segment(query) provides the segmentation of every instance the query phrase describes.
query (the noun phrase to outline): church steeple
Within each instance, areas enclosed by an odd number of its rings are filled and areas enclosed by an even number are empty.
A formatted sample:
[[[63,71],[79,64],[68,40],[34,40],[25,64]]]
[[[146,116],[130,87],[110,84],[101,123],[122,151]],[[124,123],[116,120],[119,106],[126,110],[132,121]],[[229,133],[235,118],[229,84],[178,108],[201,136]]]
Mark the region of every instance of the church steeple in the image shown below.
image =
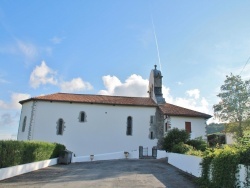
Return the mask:
[[[162,78],[161,71],[159,70],[157,70],[157,65],[154,65],[155,69],[151,70],[149,81],[149,97],[150,97],[158,104],[162,104],[166,103],[165,99],[163,98],[162,89]]]

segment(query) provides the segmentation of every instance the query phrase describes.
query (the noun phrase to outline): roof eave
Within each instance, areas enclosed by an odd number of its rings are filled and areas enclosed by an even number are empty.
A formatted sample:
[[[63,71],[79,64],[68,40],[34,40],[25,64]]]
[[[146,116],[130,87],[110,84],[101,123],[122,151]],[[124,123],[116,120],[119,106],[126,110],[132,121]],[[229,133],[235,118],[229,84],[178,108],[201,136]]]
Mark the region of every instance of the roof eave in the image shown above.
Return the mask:
[[[191,117],[196,117],[208,119],[212,117],[211,115],[196,115],[182,114],[178,114],[168,113],[164,113],[164,115],[174,116],[178,116]]]
[[[67,100],[57,100],[45,99],[29,98],[31,99],[27,99],[25,100],[19,101],[20,104],[24,104],[25,102],[34,101],[45,101],[60,102],[65,102],[76,103],[91,104],[107,105],[112,105],[127,106],[134,106],[149,107],[157,107],[157,105],[156,104],[148,105],[133,104],[129,104],[113,103],[109,103],[93,102],[83,102],[79,101]]]

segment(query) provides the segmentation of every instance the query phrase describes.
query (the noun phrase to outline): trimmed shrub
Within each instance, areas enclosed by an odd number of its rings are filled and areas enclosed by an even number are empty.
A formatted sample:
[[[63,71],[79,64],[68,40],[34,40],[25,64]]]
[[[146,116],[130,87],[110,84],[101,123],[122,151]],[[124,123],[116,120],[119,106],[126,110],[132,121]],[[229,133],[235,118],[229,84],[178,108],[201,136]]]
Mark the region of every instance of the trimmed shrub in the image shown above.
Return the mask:
[[[172,150],[174,146],[175,145],[182,142],[185,143],[186,143],[190,136],[190,134],[184,130],[180,130],[177,128],[172,128],[174,129],[170,130],[164,138],[163,146],[164,150],[166,150],[168,152],[172,152]]]
[[[61,151],[65,150],[65,146],[57,143],[52,143],[36,141],[16,141],[8,140],[6,141],[0,141],[0,168],[4,168],[7,167],[12,166],[29,163],[39,161],[45,160],[58,157]]]
[[[189,151],[185,152],[186,155],[190,155],[202,157],[203,156],[203,152],[199,150],[194,149],[190,149],[192,150],[187,150]]]
[[[172,151],[172,152],[177,153],[184,154],[190,150],[193,150],[193,147],[189,145],[185,144],[182,142],[179,143],[173,146]]]
[[[207,147],[207,143],[203,140],[200,138],[197,139],[189,140],[185,143],[187,144],[194,147],[196,150],[205,151]]]

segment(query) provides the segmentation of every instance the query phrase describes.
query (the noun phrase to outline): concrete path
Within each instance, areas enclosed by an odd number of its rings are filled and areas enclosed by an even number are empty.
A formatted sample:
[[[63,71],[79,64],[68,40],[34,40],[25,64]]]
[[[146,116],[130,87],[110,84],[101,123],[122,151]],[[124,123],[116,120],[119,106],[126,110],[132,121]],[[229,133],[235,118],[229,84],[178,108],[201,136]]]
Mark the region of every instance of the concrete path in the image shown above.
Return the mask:
[[[126,160],[97,161],[82,163],[75,163],[68,165],[57,165],[46,168],[11,178],[0,182],[0,187],[24,187],[47,188],[72,187],[76,188],[77,187],[81,188],[86,187],[102,188],[119,187],[146,187],[150,188],[155,187],[159,188],[163,187],[172,188],[190,188],[197,187],[193,181],[194,179],[170,165],[166,161],[166,159],[162,160],[131,160]]]

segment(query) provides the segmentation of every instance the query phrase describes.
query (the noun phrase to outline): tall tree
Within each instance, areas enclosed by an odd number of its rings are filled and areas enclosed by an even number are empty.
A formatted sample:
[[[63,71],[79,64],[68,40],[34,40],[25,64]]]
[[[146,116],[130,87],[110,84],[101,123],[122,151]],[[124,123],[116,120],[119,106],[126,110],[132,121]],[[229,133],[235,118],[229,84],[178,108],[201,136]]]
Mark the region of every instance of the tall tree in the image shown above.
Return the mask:
[[[250,80],[243,81],[241,77],[238,75],[234,76],[231,72],[230,76],[226,76],[226,79],[221,87],[221,91],[217,96],[221,98],[221,101],[217,104],[213,106],[214,110],[215,116],[219,117],[222,121],[225,121],[231,123],[237,123],[238,125],[237,134],[238,138],[243,136],[242,122],[249,118],[250,116]]]

